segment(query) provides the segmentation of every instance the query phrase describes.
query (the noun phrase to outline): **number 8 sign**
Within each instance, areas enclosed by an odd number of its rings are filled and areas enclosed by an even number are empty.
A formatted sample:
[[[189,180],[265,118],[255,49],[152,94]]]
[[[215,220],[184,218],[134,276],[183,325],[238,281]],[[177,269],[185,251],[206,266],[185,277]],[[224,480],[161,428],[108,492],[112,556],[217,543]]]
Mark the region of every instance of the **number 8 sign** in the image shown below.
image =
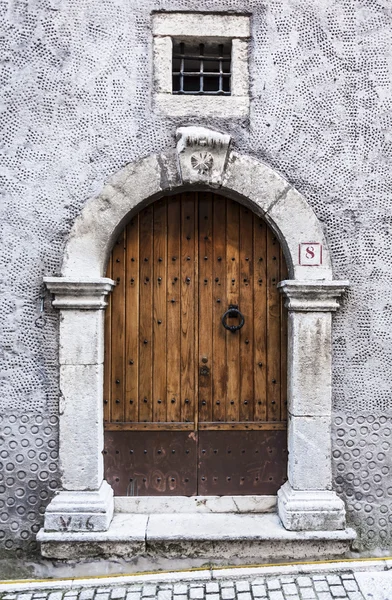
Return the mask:
[[[304,243],[299,243],[299,264],[303,266],[318,266],[322,265],[322,244],[315,242],[308,242]]]

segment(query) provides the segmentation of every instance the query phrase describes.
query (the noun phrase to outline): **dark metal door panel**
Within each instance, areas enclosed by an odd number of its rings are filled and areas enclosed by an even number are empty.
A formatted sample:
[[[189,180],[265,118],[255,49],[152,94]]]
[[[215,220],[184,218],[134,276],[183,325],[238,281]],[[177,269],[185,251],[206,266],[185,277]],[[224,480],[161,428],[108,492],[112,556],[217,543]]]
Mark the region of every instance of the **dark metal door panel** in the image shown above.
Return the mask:
[[[274,495],[287,478],[287,431],[199,431],[198,464],[198,495]]]
[[[191,496],[197,494],[197,439],[194,432],[184,431],[105,431],[105,445],[104,449],[105,461],[105,478],[112,487],[116,496]]]

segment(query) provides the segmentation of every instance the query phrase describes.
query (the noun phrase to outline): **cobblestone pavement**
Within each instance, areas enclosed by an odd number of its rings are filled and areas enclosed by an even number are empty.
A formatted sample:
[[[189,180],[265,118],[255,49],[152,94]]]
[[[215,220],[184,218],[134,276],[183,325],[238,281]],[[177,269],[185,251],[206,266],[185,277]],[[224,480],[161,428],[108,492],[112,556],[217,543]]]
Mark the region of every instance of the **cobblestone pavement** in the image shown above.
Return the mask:
[[[73,582],[72,590],[68,588],[56,591],[45,590],[16,593],[0,593],[0,600],[158,600],[292,600],[333,600],[337,599],[354,600],[367,600],[370,596],[361,593],[354,575],[349,573],[333,574],[327,574],[306,575],[262,577],[234,580],[229,578],[216,581],[164,583],[150,583],[105,587],[105,584],[87,588],[77,588],[77,581]]]

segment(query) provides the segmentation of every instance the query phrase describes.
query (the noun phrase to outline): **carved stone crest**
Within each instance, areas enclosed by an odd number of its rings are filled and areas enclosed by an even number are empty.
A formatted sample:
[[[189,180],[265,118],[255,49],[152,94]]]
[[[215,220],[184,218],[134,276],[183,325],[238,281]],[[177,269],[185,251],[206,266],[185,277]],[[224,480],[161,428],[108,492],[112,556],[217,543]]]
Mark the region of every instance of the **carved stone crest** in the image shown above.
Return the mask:
[[[197,171],[201,175],[206,175],[211,171],[214,161],[212,154],[209,152],[202,151],[204,152],[198,152],[191,155],[191,165],[193,169]]]
[[[202,127],[191,126],[189,127],[182,127],[177,130],[177,150],[181,175],[182,179],[184,183],[207,183],[214,187],[220,187],[225,167],[231,136],[224,134]]]

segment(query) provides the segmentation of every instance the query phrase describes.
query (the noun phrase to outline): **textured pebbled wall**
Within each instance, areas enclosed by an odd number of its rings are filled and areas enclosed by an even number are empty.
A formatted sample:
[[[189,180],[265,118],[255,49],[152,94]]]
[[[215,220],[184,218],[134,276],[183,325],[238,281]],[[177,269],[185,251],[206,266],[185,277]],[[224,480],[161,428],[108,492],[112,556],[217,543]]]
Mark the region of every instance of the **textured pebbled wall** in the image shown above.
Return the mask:
[[[386,0],[222,0],[15,0],[0,3],[0,22],[5,34],[1,44],[2,130],[1,191],[2,246],[0,272],[1,291],[0,450],[3,465],[0,474],[0,551],[5,557],[38,552],[34,540],[45,507],[58,484],[57,441],[58,382],[57,365],[57,314],[45,303],[47,322],[43,328],[36,326],[42,277],[59,273],[64,243],[74,220],[87,198],[99,192],[105,179],[129,161],[173,145],[176,126],[194,121],[190,118],[165,119],[151,113],[152,67],[150,16],[151,10],[247,11],[253,14],[250,62],[252,104],[249,120],[195,117],[194,122],[232,133],[237,150],[260,158],[283,175],[307,198],[324,226],[333,259],[336,278],[351,280],[352,287],[334,324],[334,468],[336,489],[348,504],[349,519],[360,535],[357,549],[374,552],[390,551],[392,544],[391,432],[392,330],[392,255],[390,248],[392,165],[392,35],[392,9]]]

